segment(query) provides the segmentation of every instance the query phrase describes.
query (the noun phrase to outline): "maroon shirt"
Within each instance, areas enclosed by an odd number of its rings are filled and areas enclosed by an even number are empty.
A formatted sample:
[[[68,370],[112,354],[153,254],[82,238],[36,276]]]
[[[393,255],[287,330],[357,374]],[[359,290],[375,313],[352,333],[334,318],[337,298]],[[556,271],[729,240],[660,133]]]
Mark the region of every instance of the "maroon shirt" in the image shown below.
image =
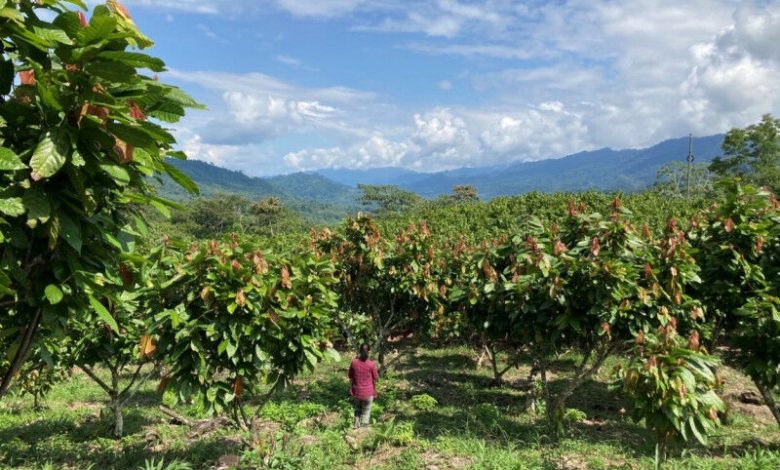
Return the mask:
[[[377,397],[375,383],[378,378],[378,373],[377,368],[374,362],[370,360],[362,360],[355,358],[352,362],[349,369],[348,376],[351,380],[350,394],[355,398],[359,400],[367,400],[372,397]]]

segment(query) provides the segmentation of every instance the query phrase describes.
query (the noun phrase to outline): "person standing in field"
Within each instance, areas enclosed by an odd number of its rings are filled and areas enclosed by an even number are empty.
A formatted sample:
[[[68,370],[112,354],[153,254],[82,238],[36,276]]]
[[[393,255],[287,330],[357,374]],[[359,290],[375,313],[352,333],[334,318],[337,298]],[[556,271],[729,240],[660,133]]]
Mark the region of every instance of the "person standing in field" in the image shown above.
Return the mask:
[[[356,429],[362,426],[368,426],[370,422],[371,407],[374,399],[377,397],[376,384],[378,377],[378,372],[376,364],[369,357],[369,346],[365,343],[360,346],[358,357],[352,360],[349,368],[348,375],[351,382],[350,393],[355,402],[355,409],[354,428]]]

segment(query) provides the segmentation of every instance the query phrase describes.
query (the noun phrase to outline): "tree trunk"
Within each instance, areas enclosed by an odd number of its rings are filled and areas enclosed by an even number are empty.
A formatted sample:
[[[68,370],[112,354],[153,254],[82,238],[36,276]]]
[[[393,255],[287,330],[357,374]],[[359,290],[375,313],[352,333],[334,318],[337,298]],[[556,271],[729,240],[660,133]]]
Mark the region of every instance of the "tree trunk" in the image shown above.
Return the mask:
[[[123,426],[122,403],[119,398],[113,398],[111,406],[114,416],[114,425],[113,434],[116,439],[121,439],[123,435]]]
[[[780,410],[777,405],[771,388],[768,388],[762,384],[756,381],[754,381],[762,396],[766,405],[772,413],[779,426],[780,424]]]
[[[598,371],[603,363],[612,353],[612,348],[610,347],[600,353],[591,367],[586,367],[591,355],[592,350],[586,352],[582,362],[578,368],[574,377],[564,390],[558,396],[552,408],[554,412],[553,416],[557,419],[563,418],[566,408],[566,402],[571,395],[589,378],[597,371]]]
[[[114,416],[114,425],[113,434],[116,439],[122,439],[123,431],[122,400],[120,396],[119,384],[120,378],[118,367],[111,367],[111,390],[109,394],[111,399],[110,406]]]
[[[487,344],[483,344],[476,363],[476,369],[481,369],[483,365],[485,359],[489,356]]]
[[[8,392],[12,381],[16,376],[26,360],[31,348],[33,340],[39,325],[41,317],[41,310],[37,309],[32,321],[25,329],[20,341],[20,346],[6,372],[3,376],[0,382],[0,399]]]

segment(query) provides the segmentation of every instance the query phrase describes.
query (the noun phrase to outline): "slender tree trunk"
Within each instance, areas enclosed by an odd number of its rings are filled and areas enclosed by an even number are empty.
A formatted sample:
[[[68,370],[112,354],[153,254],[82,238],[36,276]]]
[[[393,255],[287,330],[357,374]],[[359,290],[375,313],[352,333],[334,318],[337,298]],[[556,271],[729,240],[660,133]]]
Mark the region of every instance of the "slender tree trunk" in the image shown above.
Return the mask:
[[[114,425],[113,434],[115,438],[120,439],[123,437],[123,426],[122,401],[118,398],[112,399],[112,408],[114,416]]]
[[[478,369],[482,368],[485,359],[488,355],[487,348],[487,344],[483,343],[479,353],[479,355],[476,362],[476,369]]]
[[[120,380],[118,367],[111,367],[111,376],[110,407],[114,416],[114,425],[113,434],[116,439],[121,439],[123,435],[123,430],[122,401],[119,388],[119,380]]]
[[[576,372],[574,377],[563,391],[558,396],[553,407],[555,413],[555,417],[562,417],[566,407],[566,402],[571,395],[589,378],[597,371],[598,371],[603,363],[612,353],[613,349],[610,347],[598,354],[594,363],[590,367],[586,367],[593,350],[587,352]]]
[[[772,413],[779,426],[780,424],[780,410],[778,407],[773,394],[772,389],[765,386],[761,384],[756,381],[754,381],[762,396],[766,405]]]
[[[18,373],[22,366],[26,360],[31,348],[34,336],[37,331],[41,316],[41,310],[37,309],[30,324],[26,327],[22,336],[20,346],[6,372],[3,376],[0,382],[0,399],[8,392],[12,381]]]

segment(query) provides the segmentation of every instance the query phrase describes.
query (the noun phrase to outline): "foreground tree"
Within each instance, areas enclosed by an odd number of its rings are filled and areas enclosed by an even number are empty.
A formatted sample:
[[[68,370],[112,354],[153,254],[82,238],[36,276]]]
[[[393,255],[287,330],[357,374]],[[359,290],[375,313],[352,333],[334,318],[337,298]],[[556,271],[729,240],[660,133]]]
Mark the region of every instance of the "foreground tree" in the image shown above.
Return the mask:
[[[251,244],[239,242],[235,234],[231,243],[223,244],[212,242],[192,246],[189,250],[167,248],[162,250],[159,257],[161,295],[148,301],[158,313],[154,330],[158,353],[168,370],[160,385],[160,390],[171,389],[183,400],[194,398],[213,413],[227,412],[240,427],[250,429],[253,421],[245,405],[267,387],[266,394],[260,399],[256,415],[273,392],[289,384],[300,372],[311,368],[328,355],[335,355],[327,336],[336,308],[337,297],[332,288],[337,281],[331,261],[308,252],[296,252],[276,254],[264,253]]]
[[[0,39],[3,48],[0,57],[0,256],[0,338],[1,358],[0,397],[4,395],[42,336],[60,334],[65,320],[91,311],[94,329],[107,325],[119,334],[117,322],[100,307],[102,297],[111,295],[100,286],[99,273],[119,270],[117,255],[134,232],[132,221],[138,204],[166,204],[155,196],[147,178],[163,171],[191,191],[197,190],[190,180],[163,160],[168,156],[184,157],[171,149],[175,142],[167,130],[146,118],[175,123],[195,102],[180,90],[139,72],[139,68],[161,73],[165,67],[161,60],[129,49],[152,45],[137,29],[124,8],[116,1],[96,7],[88,23],[83,13],[69,10],[67,4],[83,5],[78,1],[51,0],[44,2],[5,2],[0,10]]]
[[[780,425],[780,410],[775,402],[773,394],[780,386],[780,256],[780,204],[770,192],[735,181],[725,181],[722,186],[727,198],[720,204],[713,206],[709,212],[694,220],[692,235],[696,238],[697,260],[701,268],[703,281],[696,293],[708,307],[711,323],[708,339],[714,344],[728,344],[736,353],[738,364],[753,380]]]
[[[685,286],[698,281],[697,268],[689,252],[689,244],[683,231],[671,220],[660,240],[654,239],[648,227],[639,231],[631,222],[632,213],[624,208],[620,199],[615,199],[609,217],[581,212],[581,208],[570,203],[568,218],[561,225],[530,221],[523,234],[490,248],[484,256],[475,258],[475,284],[470,295],[483,297],[471,301],[486,304],[488,308],[471,310],[474,325],[482,324],[485,334],[510,339],[515,347],[524,346],[532,351],[540,373],[549,420],[560,430],[568,399],[581,384],[599,370],[609,356],[626,349],[626,344],[636,335],[654,331],[657,326],[679,321],[687,333],[703,318],[703,310],[686,293]],[[575,350],[583,356],[569,384],[553,395],[548,384],[547,374],[553,356],[562,350]]]

